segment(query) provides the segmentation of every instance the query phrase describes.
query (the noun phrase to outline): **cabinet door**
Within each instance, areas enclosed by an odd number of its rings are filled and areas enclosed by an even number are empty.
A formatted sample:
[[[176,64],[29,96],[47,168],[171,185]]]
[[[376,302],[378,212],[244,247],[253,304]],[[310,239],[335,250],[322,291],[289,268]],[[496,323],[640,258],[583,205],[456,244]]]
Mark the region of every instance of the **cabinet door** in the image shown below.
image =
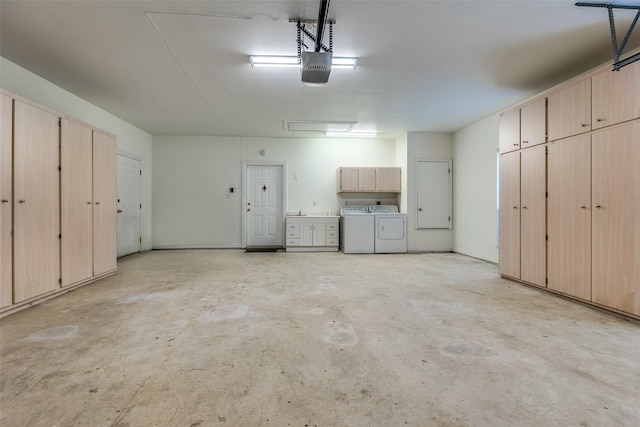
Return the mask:
[[[548,207],[547,228],[548,240],[547,244],[548,288],[586,300],[591,300],[591,135],[581,135],[549,145],[547,158],[548,176]]]
[[[313,224],[309,223],[300,223],[300,246],[313,246]]]
[[[358,168],[342,167],[338,169],[339,179],[339,191],[358,191],[358,175],[359,171]]]
[[[553,93],[548,96],[548,140],[551,141],[583,133],[591,130],[591,79],[585,79],[565,88],[559,90]]]
[[[520,278],[520,152],[515,152],[502,155],[500,159],[499,194],[499,268],[500,274],[514,278]]]
[[[13,303],[12,268],[12,208],[13,204],[12,189],[12,178],[13,174],[12,169],[13,102],[12,98],[0,93],[0,308],[7,307]]]
[[[526,150],[522,150],[521,155],[521,272],[520,278],[524,281],[541,286],[545,286],[546,269],[546,155],[544,145]]]
[[[592,109],[593,119],[593,128],[595,129],[630,120],[640,117],[640,62],[636,62],[624,67],[619,71],[606,70],[596,75],[592,78],[593,84],[593,105]]]
[[[312,227],[313,227],[313,246],[326,246],[326,224],[322,223],[314,223]]]
[[[115,270],[117,266],[116,246],[117,220],[116,213],[117,209],[116,194],[116,138],[94,130],[93,135],[93,199],[94,203],[93,218],[93,265],[94,275],[99,275],[103,273]]]
[[[376,191],[397,192],[401,192],[401,169],[396,167],[388,167],[384,168],[375,168],[376,180]]]
[[[524,148],[544,143],[546,142],[546,98],[543,97],[529,102],[521,107],[521,148]]]
[[[500,115],[499,126],[499,149],[501,153],[511,152],[520,149],[520,108],[516,108],[505,112]]]
[[[376,187],[376,173],[375,168],[358,168],[358,191],[375,191]]]
[[[91,278],[93,274],[93,205],[92,194],[93,190],[92,143],[92,130],[76,122],[63,119],[61,125],[61,267],[62,287]]]
[[[60,252],[59,157],[59,130],[58,117],[48,112],[15,99],[14,107],[14,302],[19,302],[59,289],[60,267]]]
[[[597,133],[592,136],[592,168],[593,172],[592,201],[592,237],[592,300],[597,303],[640,316],[640,169],[639,165],[640,153],[640,122]]]

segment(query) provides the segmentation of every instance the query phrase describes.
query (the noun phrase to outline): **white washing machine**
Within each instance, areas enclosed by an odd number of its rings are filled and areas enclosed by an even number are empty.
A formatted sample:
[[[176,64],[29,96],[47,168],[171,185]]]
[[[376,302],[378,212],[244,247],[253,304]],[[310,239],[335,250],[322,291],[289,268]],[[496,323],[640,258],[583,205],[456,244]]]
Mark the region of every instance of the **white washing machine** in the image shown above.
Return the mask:
[[[374,241],[374,215],[369,213],[368,206],[364,205],[346,205],[341,207],[340,230],[340,248],[343,253],[362,254],[374,253],[375,246]]]
[[[399,213],[396,205],[374,205],[369,207],[369,212],[373,213],[374,219],[374,253],[406,253],[408,249],[407,242],[407,215],[403,213]]]

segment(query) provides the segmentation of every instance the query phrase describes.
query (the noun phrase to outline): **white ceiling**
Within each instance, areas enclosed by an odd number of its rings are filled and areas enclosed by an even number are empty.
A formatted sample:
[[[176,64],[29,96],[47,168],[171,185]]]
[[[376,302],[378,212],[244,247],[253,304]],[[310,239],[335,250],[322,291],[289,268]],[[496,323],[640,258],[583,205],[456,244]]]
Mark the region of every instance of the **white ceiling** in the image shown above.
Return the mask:
[[[356,131],[379,131],[382,137],[392,138],[410,131],[454,131],[584,71],[613,59],[607,9],[576,7],[573,1],[474,0],[464,1],[360,1],[332,0],[328,16],[334,20],[334,56],[358,56],[358,70],[332,70],[328,85],[308,88],[301,83],[299,70],[252,68],[247,57],[252,54],[296,54],[296,27],[289,18],[316,19],[319,1],[0,1],[0,55],[152,134],[251,136],[312,136],[284,130],[283,121],[357,121]],[[615,10],[620,41],[636,13],[628,10]],[[636,29],[627,50],[640,46],[640,29]]]

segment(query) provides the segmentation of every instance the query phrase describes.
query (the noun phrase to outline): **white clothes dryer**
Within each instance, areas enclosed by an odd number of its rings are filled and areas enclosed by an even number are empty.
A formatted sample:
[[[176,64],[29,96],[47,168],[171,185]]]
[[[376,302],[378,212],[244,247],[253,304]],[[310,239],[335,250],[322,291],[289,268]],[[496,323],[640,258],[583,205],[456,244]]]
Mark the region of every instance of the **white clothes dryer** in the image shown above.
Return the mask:
[[[374,253],[405,253],[408,251],[407,238],[407,215],[403,213],[399,213],[396,205],[374,205],[369,207],[369,211],[374,214]]]

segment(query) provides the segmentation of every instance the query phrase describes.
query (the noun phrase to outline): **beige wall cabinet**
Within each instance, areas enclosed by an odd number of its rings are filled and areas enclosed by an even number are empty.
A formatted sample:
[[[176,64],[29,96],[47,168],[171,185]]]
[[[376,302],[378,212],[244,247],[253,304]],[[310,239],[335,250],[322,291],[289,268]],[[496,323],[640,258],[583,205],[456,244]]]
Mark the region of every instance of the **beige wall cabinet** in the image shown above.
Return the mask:
[[[337,251],[339,242],[339,217],[335,216],[288,216],[286,219],[286,251]]]
[[[375,168],[375,179],[376,191],[381,192],[401,192],[401,168],[397,167],[385,167],[381,168]]]
[[[93,170],[92,129],[82,124],[64,118],[61,123],[61,230],[61,264],[62,286],[67,286],[90,279],[93,275]]]
[[[520,214],[520,234],[521,280],[544,287],[546,276],[546,164],[546,146],[541,146],[521,151]]]
[[[518,279],[520,278],[520,157],[520,151],[501,155],[500,159],[499,194],[499,209],[500,213],[499,234],[499,268],[500,274]]]
[[[548,172],[548,223],[547,228],[548,240],[547,249],[548,259],[547,264],[548,288],[585,300],[591,300],[591,156],[591,135],[582,135],[550,144],[548,148],[547,164]]]
[[[525,148],[545,143],[547,138],[546,115],[546,97],[540,97],[526,103],[520,109],[520,130],[521,148]]]
[[[636,62],[622,68],[619,72],[606,69],[593,76],[592,81],[592,91],[593,100],[592,117],[593,129],[596,129],[622,122],[640,118],[640,62]]]
[[[640,153],[640,122],[635,122],[630,124],[592,134],[592,170],[593,174],[592,199],[592,235],[593,239],[592,254],[592,300],[599,304],[636,315],[640,315],[640,169],[639,165]]]
[[[499,149],[500,153],[505,153],[521,149],[520,148],[520,108],[515,108],[501,113],[500,115],[499,124]]]
[[[591,131],[591,79],[584,79],[570,85],[562,88],[548,95],[548,140],[551,141],[568,137]]]
[[[12,268],[13,260],[12,255],[13,189],[12,152],[13,124],[13,99],[4,94],[0,94],[0,309],[9,306],[13,303]]]
[[[397,167],[340,167],[337,172],[337,192],[378,192],[397,193],[401,192],[401,168]]]
[[[94,130],[93,135],[93,253],[93,270],[94,277],[117,270],[117,243],[116,239],[117,233],[117,196],[116,179],[117,157],[116,137]]]
[[[59,158],[59,118],[54,114],[19,100],[14,100],[14,177],[14,237],[13,244],[14,266],[14,304],[54,291],[59,288],[60,270],[60,239]]]

